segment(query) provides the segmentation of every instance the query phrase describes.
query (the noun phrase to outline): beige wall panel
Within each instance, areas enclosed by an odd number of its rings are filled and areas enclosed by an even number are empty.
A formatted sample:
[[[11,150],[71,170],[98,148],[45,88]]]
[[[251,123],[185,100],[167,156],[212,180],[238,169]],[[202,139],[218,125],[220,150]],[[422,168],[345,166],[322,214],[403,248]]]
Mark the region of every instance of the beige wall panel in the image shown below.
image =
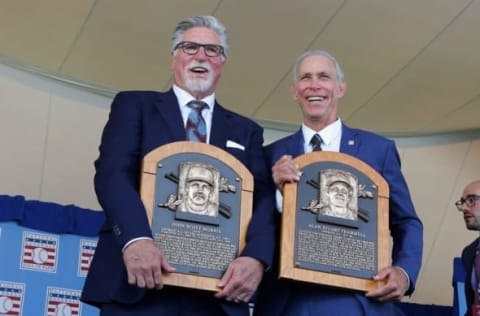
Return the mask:
[[[64,204],[75,204],[79,206],[96,209],[100,209],[95,197],[93,184],[94,168],[93,162],[98,157],[98,147],[102,131],[108,115],[110,99],[100,97],[96,97],[70,89],[67,89],[60,94],[52,96],[52,108],[50,116],[50,121],[46,154],[45,173],[42,199],[49,201],[54,201]],[[103,107],[94,106],[94,104],[105,104]]]
[[[480,170],[479,166],[480,160],[480,132],[476,134],[478,134],[469,144],[468,150],[462,162],[463,163],[463,167],[460,174],[459,174],[454,193],[454,197],[458,200],[461,195],[465,185],[466,184],[472,181],[480,179]]]
[[[453,204],[460,196],[464,186],[472,180],[480,177],[478,170],[478,162],[480,158],[480,144],[477,136],[473,135],[467,139],[459,138],[455,139],[447,135],[447,140],[439,143],[440,136],[430,138],[430,142],[416,148],[405,150],[410,153],[404,159],[404,170],[408,179],[417,210],[424,224],[424,255],[422,271],[417,284],[417,288],[411,300],[417,302],[432,304],[449,305],[453,304],[453,289],[451,284],[453,269],[453,258],[460,256],[462,248],[471,241],[478,233],[466,231],[461,213],[456,210]]]
[[[452,179],[456,178],[460,170],[463,156],[467,149],[468,143],[462,143],[458,144],[454,144],[427,146],[420,148],[415,148],[407,150],[403,159],[403,169],[410,188],[417,212],[424,223],[425,235],[424,241],[427,248],[434,243],[435,232],[437,232],[444,219],[445,213],[454,211],[453,206],[449,205],[453,188]]]
[[[49,102],[49,95],[44,82],[35,79],[6,67],[0,64],[0,147],[2,151],[0,158],[0,194],[15,195],[25,195],[31,198],[39,198],[41,181],[43,170],[44,150],[48,120]]]

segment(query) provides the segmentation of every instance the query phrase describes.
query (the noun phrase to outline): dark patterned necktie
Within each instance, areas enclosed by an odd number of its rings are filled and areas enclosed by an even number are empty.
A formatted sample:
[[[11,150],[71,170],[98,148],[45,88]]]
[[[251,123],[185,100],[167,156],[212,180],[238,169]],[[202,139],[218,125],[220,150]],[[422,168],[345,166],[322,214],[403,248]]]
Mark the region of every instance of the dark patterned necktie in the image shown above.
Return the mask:
[[[311,146],[312,144],[312,150],[315,151],[322,151],[321,147],[322,141],[322,139],[320,135],[316,133],[311,139],[310,144]]]
[[[193,100],[186,105],[191,108],[191,110],[187,120],[186,126],[186,130],[187,140],[201,142],[206,142],[206,124],[204,119],[202,115],[202,110],[209,106],[205,102],[197,100]]]

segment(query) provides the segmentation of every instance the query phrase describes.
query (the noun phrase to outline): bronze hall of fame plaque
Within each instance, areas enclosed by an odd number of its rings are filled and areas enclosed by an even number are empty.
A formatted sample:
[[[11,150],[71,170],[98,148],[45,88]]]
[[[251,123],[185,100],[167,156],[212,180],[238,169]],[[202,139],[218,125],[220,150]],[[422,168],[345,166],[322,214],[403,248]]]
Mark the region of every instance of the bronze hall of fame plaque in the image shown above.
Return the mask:
[[[298,183],[286,183],[283,190],[283,201],[280,262],[280,277],[300,281],[362,291],[368,291],[378,286],[380,282],[372,280],[377,271],[389,265],[390,239],[388,224],[389,200],[389,188],[387,182],[378,172],[362,161],[350,155],[334,152],[313,152],[297,157],[295,160],[300,167],[302,174]]]
[[[246,230],[252,215],[253,191],[253,177],[247,168],[233,156],[220,148],[204,143],[183,141],[168,144],[157,148],[145,156],[143,162],[140,193],[145,206],[155,241],[165,254],[168,260],[176,269],[175,273],[164,274],[164,284],[213,291],[219,290],[217,284],[230,262],[239,255],[245,245]]]

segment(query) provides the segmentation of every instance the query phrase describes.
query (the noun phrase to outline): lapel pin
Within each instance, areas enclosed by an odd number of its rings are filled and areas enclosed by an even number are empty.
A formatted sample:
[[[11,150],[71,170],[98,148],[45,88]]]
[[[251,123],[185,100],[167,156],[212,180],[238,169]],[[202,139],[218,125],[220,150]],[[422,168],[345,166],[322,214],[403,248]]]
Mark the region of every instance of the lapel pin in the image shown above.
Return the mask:
[[[355,144],[354,140],[349,140],[348,143],[349,146],[353,146]]]

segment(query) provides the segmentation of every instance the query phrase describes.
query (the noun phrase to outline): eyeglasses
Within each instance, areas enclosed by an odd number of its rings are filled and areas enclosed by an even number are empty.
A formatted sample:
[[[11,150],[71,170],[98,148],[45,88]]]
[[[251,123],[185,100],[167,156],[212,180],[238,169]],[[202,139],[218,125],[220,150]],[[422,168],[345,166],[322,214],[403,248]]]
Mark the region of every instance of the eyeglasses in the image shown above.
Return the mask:
[[[455,205],[459,211],[462,211],[462,205],[464,204],[468,207],[470,208],[475,206],[477,200],[480,200],[480,195],[476,195],[472,194],[473,195],[467,195],[466,198],[459,198],[461,199],[457,201],[456,200]]]
[[[184,53],[189,55],[193,55],[197,54],[201,46],[203,48],[206,56],[211,57],[217,57],[221,55],[221,54],[224,55],[224,49],[221,45],[211,44],[203,44],[192,42],[186,41],[178,43],[175,47],[174,51],[178,49],[179,48],[181,48]]]

